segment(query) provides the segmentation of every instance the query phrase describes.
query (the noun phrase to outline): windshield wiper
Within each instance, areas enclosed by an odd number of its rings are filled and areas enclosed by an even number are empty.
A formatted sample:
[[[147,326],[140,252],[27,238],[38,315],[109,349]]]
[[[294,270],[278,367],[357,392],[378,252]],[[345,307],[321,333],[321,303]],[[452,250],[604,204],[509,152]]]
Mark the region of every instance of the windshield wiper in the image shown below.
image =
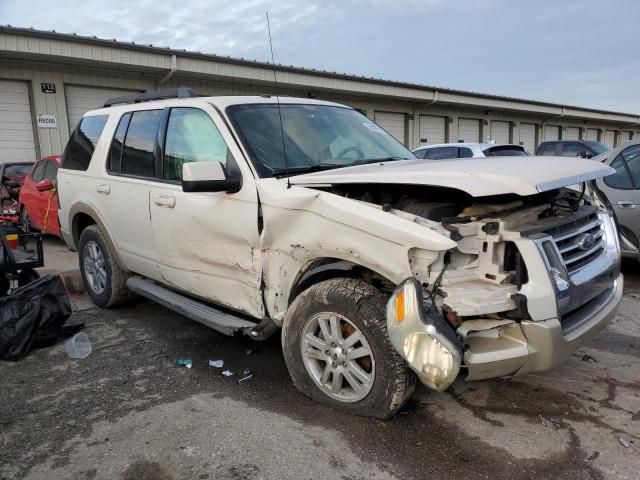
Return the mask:
[[[284,177],[290,175],[305,173],[311,173],[344,167],[346,165],[341,165],[330,163],[321,163],[319,164],[306,166],[292,167],[285,169],[276,170],[273,172],[273,176],[278,177]]]
[[[396,156],[391,156],[387,157],[370,159],[365,159],[357,160],[350,164],[345,166],[352,166],[368,164],[384,162],[390,161],[405,160],[409,160],[409,158],[402,157]]]

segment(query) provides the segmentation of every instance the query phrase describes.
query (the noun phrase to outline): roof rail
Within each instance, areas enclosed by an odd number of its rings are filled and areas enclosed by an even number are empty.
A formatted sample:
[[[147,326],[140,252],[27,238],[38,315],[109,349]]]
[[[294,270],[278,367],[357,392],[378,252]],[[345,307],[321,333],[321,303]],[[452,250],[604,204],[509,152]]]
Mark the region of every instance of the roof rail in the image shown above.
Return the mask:
[[[190,88],[184,87],[157,91],[149,91],[122,96],[110,98],[103,104],[102,108],[110,107],[117,104],[138,103],[149,101],[176,98],[192,98],[198,96]]]

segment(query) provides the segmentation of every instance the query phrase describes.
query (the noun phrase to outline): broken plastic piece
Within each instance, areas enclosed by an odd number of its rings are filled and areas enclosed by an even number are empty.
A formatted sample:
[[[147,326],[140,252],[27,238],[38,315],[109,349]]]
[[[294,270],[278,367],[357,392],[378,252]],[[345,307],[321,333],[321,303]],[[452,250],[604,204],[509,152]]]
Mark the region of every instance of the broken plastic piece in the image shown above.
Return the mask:
[[[209,366],[211,366],[217,368],[222,368],[224,364],[224,361],[222,360],[209,360]]]
[[[223,375],[228,377],[229,376],[235,375],[233,374],[235,373],[229,370],[226,370],[222,372]]]
[[[85,333],[80,332],[67,339],[64,343],[64,347],[67,354],[70,358],[79,359],[83,359],[87,357],[91,354],[92,350],[92,346],[90,341],[88,337]]]
[[[192,360],[187,358],[181,358],[175,363],[179,366],[183,366],[187,368],[192,368]]]
[[[252,378],[253,376],[254,375],[250,374],[244,377],[239,379],[238,382],[239,383],[243,382]]]

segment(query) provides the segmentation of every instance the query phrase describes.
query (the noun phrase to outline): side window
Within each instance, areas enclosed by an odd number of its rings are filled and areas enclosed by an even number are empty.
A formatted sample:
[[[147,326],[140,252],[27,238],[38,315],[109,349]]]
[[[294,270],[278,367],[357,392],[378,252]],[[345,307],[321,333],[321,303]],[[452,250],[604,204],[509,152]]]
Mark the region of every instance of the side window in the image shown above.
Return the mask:
[[[626,162],[628,170],[631,176],[633,184],[635,188],[640,188],[640,145],[636,145],[623,150],[622,155]]]
[[[562,144],[562,149],[561,156],[566,157],[576,157],[580,152],[588,150],[584,146],[579,143],[575,142],[568,143]]]
[[[84,117],[71,135],[64,152],[61,168],[83,171],[88,169],[95,147],[103,131],[109,115],[92,116]]]
[[[162,114],[162,110],[153,110],[149,111],[139,111],[133,112],[126,135],[123,152],[121,158],[121,167],[120,172],[123,174],[151,178],[155,178],[155,155],[154,151],[157,132]]]
[[[167,128],[164,152],[163,177],[168,180],[177,181],[182,180],[182,167],[184,163],[195,162],[220,162],[225,169],[229,153],[226,143],[210,117],[206,112],[196,108],[172,108],[169,117]]]
[[[45,168],[44,175],[44,179],[46,179],[50,180],[54,183],[56,183],[57,177],[58,167],[55,161],[48,161]]]
[[[471,158],[473,157],[473,153],[471,149],[464,147],[460,147],[459,150],[459,158]]]
[[[632,189],[633,187],[631,177],[627,169],[626,164],[622,155],[618,155],[610,165],[617,172],[604,178],[604,182],[610,187],[616,189]]]
[[[430,149],[420,149],[422,150],[417,150],[414,152],[413,152],[416,157],[420,159],[424,159],[425,157],[425,156],[429,150]]]
[[[107,168],[109,172],[121,173],[121,161],[124,141],[131,117],[131,113],[127,113],[122,116],[118,125],[111,144]]]
[[[33,171],[31,178],[36,182],[43,180],[44,176],[45,168],[48,161],[41,161],[39,162],[38,162]]]
[[[555,143],[548,143],[546,144],[545,144],[541,152],[541,155],[546,156],[550,156],[555,155],[556,145]]]
[[[449,159],[458,157],[458,147],[440,147],[431,149],[427,153],[425,157],[427,159]]]

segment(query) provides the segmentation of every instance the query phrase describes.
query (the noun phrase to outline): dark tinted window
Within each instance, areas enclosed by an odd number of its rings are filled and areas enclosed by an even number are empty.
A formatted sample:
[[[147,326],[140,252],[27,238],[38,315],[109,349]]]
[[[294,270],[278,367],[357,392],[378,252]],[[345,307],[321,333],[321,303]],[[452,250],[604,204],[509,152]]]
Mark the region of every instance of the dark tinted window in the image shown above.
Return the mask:
[[[586,151],[586,149],[581,143],[575,142],[571,142],[562,144],[562,148],[561,155],[565,157],[576,157],[580,153]]]
[[[44,179],[48,179],[55,183],[57,179],[58,166],[55,161],[48,161],[45,168],[44,175]]]
[[[36,165],[34,169],[31,177],[34,181],[38,182],[42,180],[44,178],[44,174],[47,161],[39,161]]]
[[[116,130],[111,146],[110,151],[108,165],[108,171],[119,173],[121,170],[121,159],[125,137],[131,116],[131,113],[126,113],[121,119]]]
[[[622,154],[619,154],[610,165],[617,172],[604,178],[605,183],[612,188],[619,189],[632,189],[633,187],[632,181],[628,171]]]
[[[163,177],[168,180],[178,181],[182,179],[182,167],[184,163],[210,161],[217,161],[226,169],[227,158],[230,154],[224,139],[208,114],[200,109],[192,108],[173,108],[170,113],[167,128],[164,153],[164,170]]]
[[[84,117],[81,121],[72,134],[68,142],[65,150],[61,167],[67,169],[85,171],[87,170],[97,142],[109,117],[106,115]]]
[[[499,156],[528,156],[524,148],[519,148],[516,146],[508,145],[503,146],[490,147],[482,152],[488,157]]]
[[[121,162],[121,173],[131,175],[145,177],[155,177],[155,156],[154,151],[157,132],[162,114],[162,110],[155,110],[151,111],[143,111],[133,112],[127,132]]]
[[[473,153],[471,149],[467,148],[460,147],[459,150],[459,158],[471,158],[473,157]]]
[[[555,155],[556,145],[556,143],[546,143],[548,144],[544,144],[540,152],[540,155],[547,155],[547,156],[551,155]]]
[[[417,150],[413,152],[416,157],[420,159],[424,159],[427,151],[426,149],[420,149],[422,150]]]
[[[437,147],[428,150],[424,158],[427,159],[445,159],[458,158],[458,147]]]

